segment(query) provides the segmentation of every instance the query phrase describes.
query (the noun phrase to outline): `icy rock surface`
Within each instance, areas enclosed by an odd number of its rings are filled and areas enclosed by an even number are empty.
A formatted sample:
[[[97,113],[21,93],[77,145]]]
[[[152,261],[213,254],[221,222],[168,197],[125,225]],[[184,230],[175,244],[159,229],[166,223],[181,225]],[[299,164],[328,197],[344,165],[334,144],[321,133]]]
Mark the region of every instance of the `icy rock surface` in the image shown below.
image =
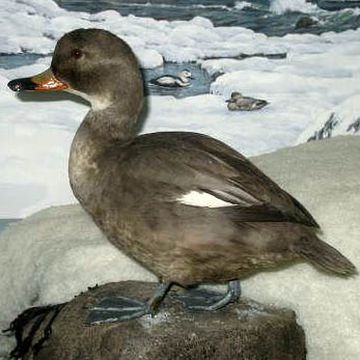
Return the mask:
[[[154,276],[126,257],[108,243],[79,206],[53,207],[40,212],[15,225],[11,225],[0,237],[0,327],[4,328],[17,314],[29,306],[67,301],[75,295],[91,286],[119,280],[134,280],[155,281]],[[360,269],[360,231],[359,224],[360,192],[358,159],[360,150],[360,143],[358,137],[340,136],[332,139],[309,143],[254,158],[256,164],[308,208],[322,227],[323,233],[321,237],[339,250]],[[308,264],[298,264],[279,271],[262,273],[243,281],[243,295],[261,302],[294,309],[306,334],[310,360],[357,360],[360,352],[360,314],[358,310],[360,287],[359,276],[345,279],[320,272]],[[0,338],[0,349],[7,349],[10,345]]]
[[[150,298],[156,287],[155,283],[133,282],[128,281],[108,284],[92,289],[74,299],[63,307],[52,325],[52,333],[37,356],[36,360],[66,360],[76,358],[81,354],[81,359],[92,359],[111,360],[115,359],[128,360],[140,359],[147,360],[169,360],[198,359],[229,360],[240,359],[263,360],[266,353],[266,360],[304,360],[306,356],[305,335],[301,327],[297,324],[295,314],[290,310],[264,306],[248,299],[242,299],[239,303],[231,305],[218,312],[192,312],[183,307],[173,296],[176,289],[167,295],[158,314],[154,318],[149,315],[127,322],[110,323],[99,326],[89,326],[84,324],[89,312],[88,308],[93,306],[106,297],[122,294],[128,297],[141,300]],[[54,313],[50,313],[37,332],[32,342],[33,346],[42,338],[44,327]],[[22,360],[32,360],[31,349]],[[27,330],[34,323],[33,319]]]

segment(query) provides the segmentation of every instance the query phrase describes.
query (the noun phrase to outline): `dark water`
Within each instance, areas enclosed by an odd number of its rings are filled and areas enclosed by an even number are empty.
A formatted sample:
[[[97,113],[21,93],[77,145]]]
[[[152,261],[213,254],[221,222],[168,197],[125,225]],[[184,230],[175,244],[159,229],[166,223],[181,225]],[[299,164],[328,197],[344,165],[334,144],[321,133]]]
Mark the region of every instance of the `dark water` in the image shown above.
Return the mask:
[[[155,95],[171,95],[180,98],[202,94],[209,93],[211,79],[207,72],[201,69],[199,65],[190,63],[184,64],[169,63],[165,63],[163,67],[159,67],[154,69],[144,70],[143,75],[145,84],[146,92]],[[191,85],[187,87],[183,88],[166,88],[150,84],[149,83],[150,80],[159,76],[166,74],[176,75],[184,69],[191,71],[193,78],[195,79],[191,81]]]
[[[15,68],[21,66],[33,64],[35,61],[43,57],[42,55],[27,53],[21,53],[19,54],[0,54],[0,68],[7,69]]]
[[[360,6],[360,0],[337,0],[339,1],[333,0],[319,0],[317,4],[323,9],[330,11],[336,11],[341,10],[345,8],[359,8]]]
[[[319,22],[309,27],[303,28],[295,27],[298,20],[306,14],[299,12],[289,12],[279,15],[273,13],[269,10],[270,0],[247,0],[248,5],[241,1],[197,0],[183,0],[179,1],[165,0],[100,0],[96,1],[82,0],[56,0],[59,5],[67,10],[78,11],[84,11],[94,13],[106,10],[116,10],[124,16],[131,14],[142,17],[151,17],[156,19],[179,20],[189,20],[196,16],[201,16],[209,19],[217,26],[240,26],[249,28],[255,31],[271,35],[281,36],[288,33],[302,33],[307,32],[317,34],[328,31],[341,31],[358,28],[360,24],[360,16],[348,7],[360,6],[360,1],[352,0],[335,1],[329,0],[313,0],[311,1],[326,9],[338,11],[326,11],[319,9],[313,15]]]

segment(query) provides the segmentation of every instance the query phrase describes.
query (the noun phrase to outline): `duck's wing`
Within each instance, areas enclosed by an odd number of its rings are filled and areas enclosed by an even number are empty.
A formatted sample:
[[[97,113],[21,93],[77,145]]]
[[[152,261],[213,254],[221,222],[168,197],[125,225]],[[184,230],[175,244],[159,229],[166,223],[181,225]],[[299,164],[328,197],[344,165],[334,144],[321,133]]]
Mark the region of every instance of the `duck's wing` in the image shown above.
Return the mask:
[[[241,154],[225,144],[208,136],[192,133],[176,133],[158,133],[143,135],[137,138],[129,148],[131,154],[123,164],[123,171],[134,180],[146,187],[145,191],[157,193],[157,198],[167,202],[179,202],[186,206],[217,207],[232,216],[236,217],[238,221],[278,221],[293,222],[318,227],[317,223],[307,210],[295,199],[275,183]],[[204,201],[204,194],[209,195],[207,199],[218,200],[208,205]]]

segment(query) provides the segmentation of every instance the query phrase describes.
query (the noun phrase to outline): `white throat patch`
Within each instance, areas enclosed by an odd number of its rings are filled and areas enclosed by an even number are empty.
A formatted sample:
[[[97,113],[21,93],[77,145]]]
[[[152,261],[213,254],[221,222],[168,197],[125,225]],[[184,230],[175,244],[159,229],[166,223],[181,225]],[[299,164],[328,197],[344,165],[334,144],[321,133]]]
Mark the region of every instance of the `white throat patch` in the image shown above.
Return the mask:
[[[91,105],[92,110],[95,111],[103,110],[110,106],[111,105],[111,101],[110,100],[106,98],[102,98],[95,96],[89,96],[86,94],[76,90],[72,89],[66,89],[66,91],[73,94],[81,97],[88,101]]]
[[[222,207],[236,206],[236,204],[231,203],[218,198],[215,196],[205,192],[194,191],[194,190],[188,193],[183,195],[179,198],[176,200],[179,202],[186,205],[201,207],[217,208]]]

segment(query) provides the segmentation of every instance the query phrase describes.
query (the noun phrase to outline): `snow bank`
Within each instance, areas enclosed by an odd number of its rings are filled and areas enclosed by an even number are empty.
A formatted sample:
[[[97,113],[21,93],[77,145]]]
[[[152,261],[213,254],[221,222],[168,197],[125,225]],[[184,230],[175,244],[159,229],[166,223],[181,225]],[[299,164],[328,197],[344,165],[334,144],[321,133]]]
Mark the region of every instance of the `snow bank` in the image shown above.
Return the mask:
[[[154,277],[118,251],[107,241],[79,206],[64,206],[44,210],[17,224],[11,225],[0,237],[0,327],[4,328],[15,315],[29,306],[66,301],[89,286],[127,279],[153,281]],[[311,143],[254,158],[255,163],[287,190],[298,198],[313,214],[323,229],[323,239],[337,248],[360,268],[359,222],[360,194],[358,156],[360,149],[360,142],[355,137],[338,137],[334,139]],[[295,309],[300,323],[305,328],[310,360],[357,360],[360,352],[360,315],[358,309],[358,297],[360,290],[359,276],[349,279],[343,279],[320,272],[307,264],[299,264],[280,271],[262,273],[243,281],[243,294],[256,300]],[[0,348],[5,349],[9,346],[2,338]]]

